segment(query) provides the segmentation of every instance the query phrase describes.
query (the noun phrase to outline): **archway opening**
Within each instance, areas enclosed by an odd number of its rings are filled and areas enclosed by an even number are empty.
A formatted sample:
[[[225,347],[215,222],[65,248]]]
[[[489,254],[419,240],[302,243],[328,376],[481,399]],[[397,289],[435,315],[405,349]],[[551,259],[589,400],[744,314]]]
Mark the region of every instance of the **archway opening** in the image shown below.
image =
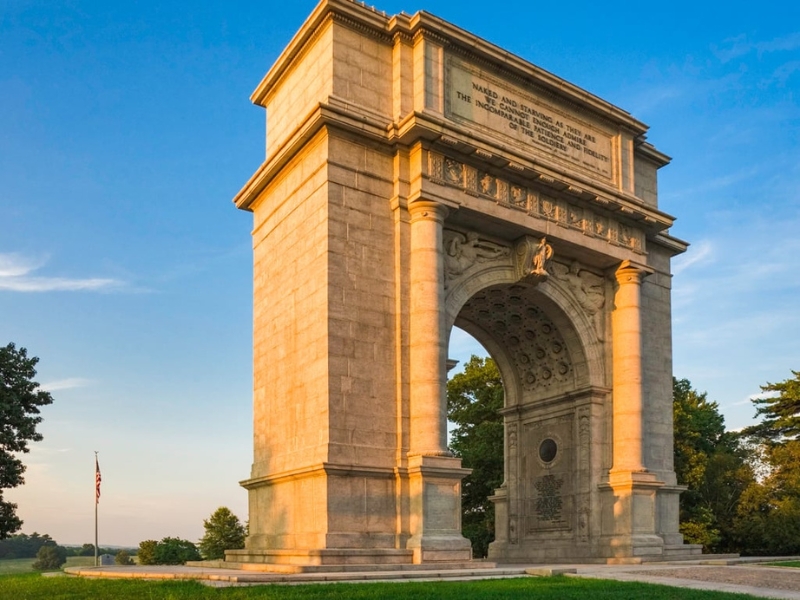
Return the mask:
[[[455,340],[476,340],[472,347],[484,349],[484,357],[469,360],[464,366],[467,383],[481,384],[478,367],[485,367],[488,354],[493,362],[500,399],[495,401],[493,414],[481,407],[475,407],[470,431],[475,439],[476,456],[464,461],[464,467],[480,466],[480,451],[490,456],[502,456],[502,473],[492,481],[493,489],[485,489],[473,472],[472,480],[466,480],[462,501],[464,505],[464,535],[471,539],[478,555],[486,548],[489,558],[514,561],[562,548],[573,547],[576,541],[588,538],[588,512],[591,492],[587,426],[591,419],[591,400],[581,392],[589,383],[586,353],[572,320],[546,292],[532,285],[511,283],[490,285],[474,293],[459,309],[454,321]],[[483,545],[471,529],[478,518],[468,512],[475,503],[469,493],[482,488],[484,505],[491,504],[481,515],[494,514],[495,522],[491,547]],[[497,423],[497,437],[494,442],[482,446],[477,433],[481,417]],[[452,407],[451,391],[460,375],[455,374],[448,386],[448,402]],[[484,397],[492,397],[483,389]]]
[[[487,351],[475,338],[461,328],[453,328],[449,347],[450,367],[447,389],[448,403],[448,445],[455,455],[462,459],[462,466],[472,469],[472,473],[463,480],[461,502],[463,535],[471,541],[474,558],[487,557],[489,544],[495,540],[495,508],[490,498],[502,484],[504,475],[504,430],[502,412],[504,401],[504,385],[496,364]]]

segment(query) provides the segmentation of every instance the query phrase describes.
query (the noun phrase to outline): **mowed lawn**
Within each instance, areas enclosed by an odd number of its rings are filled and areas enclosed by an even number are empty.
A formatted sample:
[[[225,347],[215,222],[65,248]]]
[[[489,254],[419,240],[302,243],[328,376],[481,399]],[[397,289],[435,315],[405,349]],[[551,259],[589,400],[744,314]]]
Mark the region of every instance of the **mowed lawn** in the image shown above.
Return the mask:
[[[4,559],[0,560],[0,575],[27,573],[33,572],[32,566],[36,559],[34,558],[24,558],[22,559]],[[64,566],[68,567],[75,566],[89,566],[94,565],[94,557],[68,557],[67,562]],[[4,600],[4,597],[0,593],[0,600]]]
[[[800,561],[781,561],[783,562],[765,563],[764,564],[771,566],[791,567],[796,568],[800,568]]]
[[[360,600],[372,599],[413,600],[493,600],[529,598],[537,600],[623,600],[741,600],[753,598],[746,595],[683,589],[637,583],[582,579],[564,577],[536,578],[530,577],[504,580],[453,582],[342,583],[305,585],[265,585],[219,588],[206,586],[196,581],[176,582],[152,582],[133,580],[102,580],[62,576],[46,577],[36,574],[0,576],[0,598],[19,600],[58,600],[90,598],[96,600],[242,600],[250,599],[311,600],[325,599]]]

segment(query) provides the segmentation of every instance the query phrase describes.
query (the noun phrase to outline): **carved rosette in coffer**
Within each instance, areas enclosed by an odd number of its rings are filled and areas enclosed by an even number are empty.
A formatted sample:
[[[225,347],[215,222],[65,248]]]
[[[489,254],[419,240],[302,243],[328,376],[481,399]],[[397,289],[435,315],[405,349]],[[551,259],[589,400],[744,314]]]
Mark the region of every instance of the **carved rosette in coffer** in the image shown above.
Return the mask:
[[[476,324],[489,333],[507,350],[517,370],[523,389],[545,391],[549,388],[571,381],[574,377],[574,369],[568,348],[562,336],[550,318],[538,307],[526,299],[526,289],[520,286],[488,288],[476,294],[465,304],[460,313],[460,317]]]
[[[522,432],[523,442],[520,447],[524,449],[520,458],[521,478],[524,518],[524,536],[534,536],[545,532],[572,531],[575,527],[577,480],[575,469],[575,444],[573,440],[574,414],[569,414],[552,418],[524,423]]]

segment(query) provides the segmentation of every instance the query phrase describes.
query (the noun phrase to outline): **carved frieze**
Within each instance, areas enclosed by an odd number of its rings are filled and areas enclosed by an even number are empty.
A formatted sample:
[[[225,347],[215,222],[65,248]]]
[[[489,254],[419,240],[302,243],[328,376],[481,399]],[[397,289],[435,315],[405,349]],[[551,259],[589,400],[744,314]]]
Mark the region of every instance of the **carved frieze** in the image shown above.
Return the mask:
[[[639,229],[602,214],[598,211],[561,199],[557,199],[522,185],[506,180],[486,171],[480,170],[454,159],[435,152],[428,152],[428,175],[430,180],[438,184],[457,188],[473,196],[485,198],[513,210],[523,211],[533,216],[546,219],[564,228],[577,230],[589,236],[606,240],[609,243],[625,247],[639,253],[644,253],[644,233]]]

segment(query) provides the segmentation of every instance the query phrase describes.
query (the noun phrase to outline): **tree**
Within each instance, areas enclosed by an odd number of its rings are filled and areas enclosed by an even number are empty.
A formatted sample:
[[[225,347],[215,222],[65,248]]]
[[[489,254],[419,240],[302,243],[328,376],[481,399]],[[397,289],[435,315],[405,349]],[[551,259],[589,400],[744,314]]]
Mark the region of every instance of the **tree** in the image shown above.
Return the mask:
[[[194,561],[202,559],[195,544],[190,541],[178,538],[165,537],[156,545],[155,552],[155,564],[166,565],[177,565],[186,563],[188,561]]]
[[[33,380],[36,374],[35,366],[39,359],[35,357],[28,357],[26,348],[17,349],[12,342],[4,347],[0,347],[0,541],[21,528],[23,522],[16,514],[17,505],[3,500],[2,490],[19,486],[24,483],[23,474],[26,466],[14,454],[29,452],[28,441],[42,441],[42,435],[36,431],[36,426],[41,422],[40,407],[51,404],[53,400],[49,393],[39,388],[39,384]]]
[[[203,557],[208,560],[223,559],[225,550],[243,548],[245,540],[245,528],[237,517],[226,507],[219,507],[204,523],[205,533],[198,545]]]
[[[35,558],[40,548],[48,543],[55,544],[54,540],[47,534],[41,535],[36,532],[30,535],[22,534],[18,534],[12,535],[4,540],[0,540],[0,559],[27,558]]]
[[[63,547],[52,543],[48,543],[40,548],[36,556],[37,560],[33,563],[32,568],[38,570],[51,570],[60,568],[67,561],[67,550]]]
[[[115,564],[120,565],[133,565],[134,563],[127,551],[123,549],[118,552],[115,556]]]
[[[689,486],[680,498],[680,530],[687,542],[703,544],[705,551],[730,550],[735,543],[734,523],[740,498],[745,489],[754,481],[753,471],[746,459],[746,452],[735,435],[725,430],[724,419],[720,413],[716,402],[708,402],[705,393],[698,393],[687,379],[673,379],[674,461],[678,482]]]
[[[78,551],[77,556],[94,556],[95,552],[94,544],[88,543],[84,543]]]
[[[738,507],[736,522],[736,532],[742,553],[760,555],[792,555],[800,553],[800,441],[791,440],[784,443],[767,446],[765,453],[767,462],[770,468],[767,476],[760,482],[755,482],[746,490]]]
[[[447,385],[448,419],[457,426],[452,430],[450,448],[462,461],[463,466],[474,470],[462,481],[462,521],[463,535],[472,541],[473,553],[476,557],[486,556],[489,543],[494,540],[494,505],[487,499],[503,483],[504,455],[504,432],[503,419],[499,411],[503,406],[504,392],[501,377],[496,365],[492,359],[472,356],[462,372],[452,377]]]
[[[141,542],[140,542],[137,554],[137,560],[140,565],[151,565],[156,564],[156,556],[155,554],[158,542],[154,540],[146,540]]]
[[[196,546],[190,541],[178,538],[166,537],[160,541],[148,540],[140,542],[137,556],[139,565],[174,565],[183,564],[188,561],[200,560],[201,558]]]
[[[746,491],[738,508],[736,518],[736,528],[741,551],[748,554],[783,555],[800,553],[800,372],[792,371],[794,377],[776,384],[769,383],[760,389],[770,395],[753,399],[757,417],[764,417],[761,422],[744,430],[742,434],[764,464],[763,474]]]
[[[756,417],[763,416],[763,421],[744,430],[744,434],[755,438],[767,443],[780,443],[787,440],[800,440],[800,371],[791,371],[794,377],[776,384],[770,383],[761,387],[762,391],[767,393],[766,397],[755,398],[753,402],[756,408]]]

